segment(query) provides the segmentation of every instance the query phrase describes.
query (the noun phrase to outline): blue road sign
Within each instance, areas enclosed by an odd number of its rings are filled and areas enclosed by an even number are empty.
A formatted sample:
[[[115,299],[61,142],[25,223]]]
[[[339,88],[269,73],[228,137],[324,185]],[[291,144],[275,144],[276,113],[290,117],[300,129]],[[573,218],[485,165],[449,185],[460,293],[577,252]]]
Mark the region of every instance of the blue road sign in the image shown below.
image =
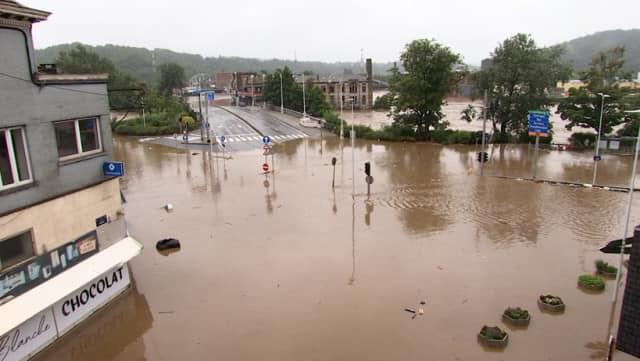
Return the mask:
[[[549,130],[549,115],[547,112],[537,111],[529,111],[528,119],[529,135],[532,136],[538,136],[547,137]]]
[[[112,161],[110,162],[104,162],[103,165],[103,174],[106,176],[114,176],[118,177],[124,175],[124,166],[123,162],[118,162]]]
[[[263,136],[262,140],[264,144],[268,144],[270,141],[270,137],[265,135],[266,136]]]
[[[221,135],[220,138],[220,142],[224,144],[226,139],[227,138],[223,135]]]
[[[213,92],[207,92],[207,98],[209,101],[213,101],[215,97],[215,93]]]

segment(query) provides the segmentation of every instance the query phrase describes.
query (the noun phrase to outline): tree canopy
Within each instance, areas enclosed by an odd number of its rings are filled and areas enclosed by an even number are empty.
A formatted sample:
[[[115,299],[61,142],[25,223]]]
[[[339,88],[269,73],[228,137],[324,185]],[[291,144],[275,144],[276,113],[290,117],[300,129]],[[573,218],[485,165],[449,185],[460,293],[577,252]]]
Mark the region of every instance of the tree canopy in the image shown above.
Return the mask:
[[[68,51],[62,51],[55,62],[63,72],[71,74],[86,74],[105,73],[109,74],[108,82],[109,100],[109,104],[112,109],[135,108],[139,106],[138,101],[138,96],[139,92],[125,91],[120,91],[123,89],[135,89],[141,87],[132,76],[117,69],[111,61],[99,55],[81,44],[77,44],[76,46]]]
[[[555,87],[558,80],[567,80],[571,71],[570,67],[561,61],[562,47],[539,48],[529,34],[520,33],[503,41],[493,52],[488,65],[475,75],[480,91],[487,91],[490,102],[486,115],[492,120],[494,132],[498,134],[498,141],[508,141],[511,135],[516,135],[521,140],[528,138],[528,111],[533,110],[546,110],[552,103],[547,93],[547,89]]]
[[[616,47],[602,52],[594,57],[589,68],[580,73],[580,78],[586,83],[586,87],[570,89],[569,96],[561,101],[558,106],[557,112],[563,120],[570,121],[565,127],[570,130],[576,126],[593,129],[603,135],[612,132],[614,127],[630,120],[632,116],[623,112],[633,106],[634,100],[630,88],[621,88],[615,83],[618,79],[623,78],[627,75],[624,70],[624,48]],[[602,125],[600,130],[600,117],[602,111]]]
[[[173,62],[161,64],[159,68],[160,72],[160,78],[158,86],[158,89],[160,93],[168,95],[172,94],[173,89],[180,88],[184,86],[186,78],[184,68],[178,64]]]
[[[404,72],[396,67],[391,70],[390,87],[393,98],[394,109],[393,114],[395,121],[400,124],[414,129],[419,139],[426,139],[432,129],[446,128],[447,124],[443,120],[441,109],[449,92],[464,76],[465,72],[454,68],[461,63],[461,57],[448,48],[428,39],[419,39],[407,44],[404,51],[401,55],[401,62]]]
[[[289,68],[285,66],[283,69],[278,69],[274,72],[266,75],[263,90],[263,96],[266,101],[279,107],[281,103],[281,76],[282,78],[282,85],[283,103],[285,108],[303,112],[303,99],[302,86],[296,82],[293,74]],[[308,79],[305,83],[306,113],[315,116],[322,116],[324,112],[330,108],[323,93],[318,87],[314,85],[312,79]]]

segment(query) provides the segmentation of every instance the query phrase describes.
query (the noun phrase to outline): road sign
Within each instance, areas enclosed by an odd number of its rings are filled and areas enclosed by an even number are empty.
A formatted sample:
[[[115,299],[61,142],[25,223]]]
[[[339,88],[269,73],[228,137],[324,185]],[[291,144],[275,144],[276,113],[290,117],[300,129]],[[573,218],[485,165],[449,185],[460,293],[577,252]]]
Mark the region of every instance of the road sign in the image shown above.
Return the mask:
[[[270,143],[270,137],[265,135],[266,136],[263,136],[262,140],[265,145],[269,143]]]
[[[549,129],[549,115],[547,112],[537,111],[529,111],[528,119],[529,133],[530,136],[536,136],[547,137]]]
[[[365,177],[365,180],[367,184],[373,184],[374,180],[373,176],[369,176],[371,175]]]
[[[602,160],[602,157],[599,155],[597,155],[593,157],[594,162],[595,161],[599,161]]]
[[[220,141],[223,145],[225,143],[226,139],[227,138],[223,135],[221,135],[220,137]]]
[[[209,101],[213,101],[215,98],[215,93],[213,92],[207,92],[207,98]]]
[[[265,148],[263,154],[265,156],[273,154],[271,152],[271,148]]]
[[[269,171],[269,167],[268,163],[263,163],[262,165],[262,169],[264,172],[268,172]]]
[[[121,162],[117,162],[113,161],[111,162],[104,162],[103,165],[103,174],[106,176],[114,176],[118,177],[124,175],[124,164]]]

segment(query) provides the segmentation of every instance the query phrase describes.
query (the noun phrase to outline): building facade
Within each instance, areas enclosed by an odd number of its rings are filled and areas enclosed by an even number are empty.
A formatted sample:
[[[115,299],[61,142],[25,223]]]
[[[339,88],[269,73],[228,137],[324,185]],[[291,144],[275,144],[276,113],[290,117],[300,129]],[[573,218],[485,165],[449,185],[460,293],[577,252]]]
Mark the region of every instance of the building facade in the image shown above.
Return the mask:
[[[38,73],[31,31],[33,24],[47,19],[50,13],[23,6],[11,0],[0,0],[0,225],[0,320],[0,356],[6,361],[25,359],[55,340],[127,288],[129,284],[129,274],[126,262],[140,252],[141,244],[127,236],[118,177],[110,175],[113,157],[107,90],[107,74],[79,75],[58,74],[49,68],[46,73]]]

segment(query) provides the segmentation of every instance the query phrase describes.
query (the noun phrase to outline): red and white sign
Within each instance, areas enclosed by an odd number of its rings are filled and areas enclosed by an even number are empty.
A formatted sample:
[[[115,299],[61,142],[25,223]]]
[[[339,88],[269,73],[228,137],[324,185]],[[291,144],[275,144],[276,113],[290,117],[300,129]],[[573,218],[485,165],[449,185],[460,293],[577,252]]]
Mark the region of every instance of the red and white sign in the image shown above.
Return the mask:
[[[269,171],[269,167],[268,163],[263,163],[262,168],[262,169],[264,172],[268,172]]]

